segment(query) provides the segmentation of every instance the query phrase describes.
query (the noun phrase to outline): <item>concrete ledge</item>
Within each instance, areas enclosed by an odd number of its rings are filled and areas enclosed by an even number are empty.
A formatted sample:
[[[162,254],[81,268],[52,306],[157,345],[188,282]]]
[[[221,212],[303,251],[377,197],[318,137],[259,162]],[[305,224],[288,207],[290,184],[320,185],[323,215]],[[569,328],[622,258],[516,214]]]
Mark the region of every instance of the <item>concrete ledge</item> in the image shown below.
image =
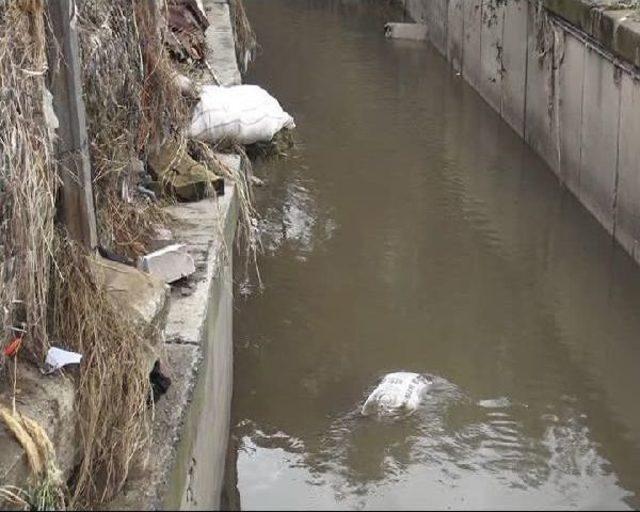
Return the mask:
[[[178,241],[187,244],[196,264],[196,273],[179,286],[173,286],[164,334],[165,340],[163,364],[173,382],[169,390],[156,405],[150,459],[146,468],[137,468],[131,475],[121,496],[110,505],[111,509],[139,510],[217,508],[220,488],[215,483],[215,473],[221,473],[225,465],[218,460],[225,455],[231,395],[232,335],[232,247],[237,219],[237,197],[235,187],[227,185],[225,196],[169,207],[167,211],[175,223],[172,227]]]
[[[219,84],[223,86],[239,85],[241,81],[241,76],[237,62],[233,28],[231,24],[231,15],[228,0],[207,0],[204,4],[205,11],[210,24],[205,34],[209,51],[207,59]]]
[[[604,48],[616,56],[640,68],[640,12],[632,9],[620,8],[621,0],[544,0],[544,5],[548,11],[562,18],[597,41]]]
[[[226,194],[216,200],[212,199],[169,207],[166,210],[175,222],[174,229],[177,241],[188,245],[188,249],[196,264],[196,273],[194,277],[197,281],[193,290],[177,287],[172,290],[171,303],[164,332],[166,343],[193,344],[199,345],[203,338],[204,322],[194,322],[194,318],[204,318],[210,293],[211,284],[214,278],[229,257],[229,249],[232,244],[237,216],[237,199],[234,186],[227,185]]]

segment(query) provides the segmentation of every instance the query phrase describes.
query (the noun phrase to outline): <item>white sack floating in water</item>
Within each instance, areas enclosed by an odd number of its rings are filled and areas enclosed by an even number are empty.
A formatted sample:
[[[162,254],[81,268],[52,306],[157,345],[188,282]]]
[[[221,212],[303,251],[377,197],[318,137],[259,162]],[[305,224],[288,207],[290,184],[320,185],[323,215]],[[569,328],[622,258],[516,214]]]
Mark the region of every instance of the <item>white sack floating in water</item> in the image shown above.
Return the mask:
[[[361,411],[362,415],[368,416],[374,413],[381,415],[409,414],[415,411],[419,406],[423,398],[432,382],[425,376],[420,374],[408,372],[394,372],[386,375],[370,395],[364,404]]]
[[[294,120],[266,90],[254,85],[244,85],[225,87],[207,85],[202,88],[199,102],[195,109],[190,128],[189,135],[193,138],[208,142],[216,142],[226,139],[245,144],[271,141],[275,134],[284,129],[291,129],[295,128]]]

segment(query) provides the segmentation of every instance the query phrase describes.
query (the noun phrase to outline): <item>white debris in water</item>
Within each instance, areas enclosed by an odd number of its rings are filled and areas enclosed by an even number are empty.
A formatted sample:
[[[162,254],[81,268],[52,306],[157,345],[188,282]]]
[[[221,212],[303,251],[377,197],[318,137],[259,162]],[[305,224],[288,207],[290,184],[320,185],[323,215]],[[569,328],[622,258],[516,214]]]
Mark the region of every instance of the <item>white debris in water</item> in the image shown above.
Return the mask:
[[[506,408],[511,406],[511,400],[507,397],[499,397],[501,398],[480,400],[477,405],[484,408],[496,409],[499,408]]]
[[[425,376],[420,374],[408,372],[394,372],[386,375],[366,400],[361,411],[362,415],[367,416],[373,413],[380,415],[392,415],[400,413],[409,414],[415,411],[418,407],[432,382]]]

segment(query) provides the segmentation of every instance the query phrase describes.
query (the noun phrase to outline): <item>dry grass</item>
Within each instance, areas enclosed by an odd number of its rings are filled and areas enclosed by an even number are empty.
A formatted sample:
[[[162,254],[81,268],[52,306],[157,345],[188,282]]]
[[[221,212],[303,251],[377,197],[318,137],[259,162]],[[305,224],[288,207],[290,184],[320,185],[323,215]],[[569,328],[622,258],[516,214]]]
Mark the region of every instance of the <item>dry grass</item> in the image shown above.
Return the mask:
[[[238,64],[242,73],[246,72],[250,62],[254,59],[258,49],[257,39],[246,14],[245,8],[242,0],[230,0],[230,11],[232,19],[234,31],[234,37]]]
[[[152,10],[149,2],[132,2],[128,0],[83,0],[79,2],[80,20],[80,35],[83,65],[83,85],[91,145],[90,153],[94,178],[94,185],[100,242],[103,247],[130,256],[135,256],[143,252],[154,221],[158,220],[159,210],[145,201],[130,204],[122,201],[119,185],[128,178],[132,159],[142,158],[187,123],[189,109],[173,79],[175,73],[162,40],[163,31],[157,29],[156,20],[163,19],[160,13]]]
[[[1,213],[0,242],[3,250],[1,299],[4,310],[3,327],[7,338],[23,332],[25,340],[24,347],[31,358],[41,358],[48,348],[46,317],[55,205],[55,197],[58,185],[53,157],[52,134],[46,124],[43,105],[46,66],[43,0],[0,2],[0,203]]]
[[[246,264],[245,275],[248,276],[251,268],[255,271],[258,282],[262,284],[257,263],[257,256],[261,249],[258,231],[259,215],[255,208],[251,181],[252,169],[251,161],[242,145],[226,141],[222,141],[214,145],[192,139],[189,146],[189,151],[195,159],[202,162],[211,169],[224,177],[235,185],[239,204],[239,217],[236,238],[236,246],[238,250],[244,252],[245,256],[244,260]],[[231,153],[240,155],[243,163],[238,171],[228,167],[217,157],[215,153]]]
[[[117,193],[111,190],[104,190],[101,207],[101,218],[110,220],[101,228],[104,237],[111,241],[111,246],[116,254],[123,256],[129,260],[136,261],[137,257],[147,252],[156,226],[164,226],[168,221],[168,217],[159,204],[141,200],[130,204],[121,200]]]
[[[0,419],[4,425],[15,437],[26,452],[31,471],[31,484],[26,490],[14,487],[4,486],[0,489],[0,504],[8,502],[14,506],[27,510],[62,510],[66,509],[65,496],[65,487],[59,470],[56,465],[55,450],[44,429],[35,421],[19,413],[0,406]]]
[[[59,267],[52,293],[51,330],[56,339],[65,340],[65,347],[83,354],[76,404],[79,421],[79,438],[82,460],[74,478],[71,505],[78,506],[107,501],[119,491],[126,480],[131,464],[144,458],[149,436],[149,414],[147,404],[150,388],[145,349],[145,336],[109,298],[92,273],[90,255],[85,254],[83,249],[59,234],[56,251]]]

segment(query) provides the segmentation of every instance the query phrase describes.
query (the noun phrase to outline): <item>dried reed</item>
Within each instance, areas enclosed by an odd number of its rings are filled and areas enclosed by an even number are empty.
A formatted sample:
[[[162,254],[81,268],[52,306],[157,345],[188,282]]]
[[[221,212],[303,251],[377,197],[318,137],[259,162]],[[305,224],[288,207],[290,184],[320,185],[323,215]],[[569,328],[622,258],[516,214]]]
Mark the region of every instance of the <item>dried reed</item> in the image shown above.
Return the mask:
[[[145,349],[144,333],[134,325],[126,311],[122,311],[108,296],[106,291],[94,274],[95,266],[100,264],[93,255],[86,254],[83,249],[60,234],[57,238],[56,257],[59,266],[57,278],[52,286],[51,331],[56,338],[64,341],[67,348],[83,354],[76,404],[78,415],[82,460],[74,478],[71,505],[76,507],[108,501],[122,488],[133,462],[143,460],[149,436],[149,414],[147,404],[150,388]]]
[[[58,184],[53,156],[52,134],[45,115],[45,75],[47,67],[46,57],[43,0],[0,2],[0,244],[2,248],[2,286],[0,295],[4,313],[3,326],[6,338],[20,334],[25,338],[24,349],[33,358],[41,358],[48,348],[46,325],[47,302],[55,208],[55,198]]]

